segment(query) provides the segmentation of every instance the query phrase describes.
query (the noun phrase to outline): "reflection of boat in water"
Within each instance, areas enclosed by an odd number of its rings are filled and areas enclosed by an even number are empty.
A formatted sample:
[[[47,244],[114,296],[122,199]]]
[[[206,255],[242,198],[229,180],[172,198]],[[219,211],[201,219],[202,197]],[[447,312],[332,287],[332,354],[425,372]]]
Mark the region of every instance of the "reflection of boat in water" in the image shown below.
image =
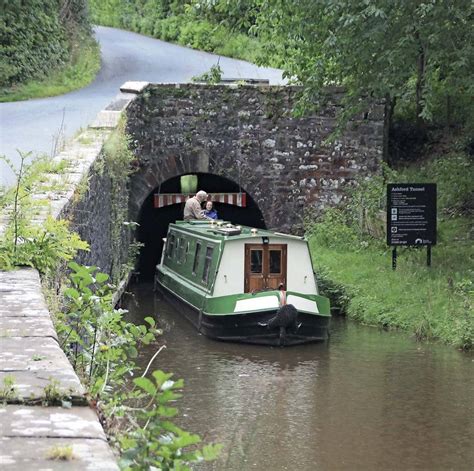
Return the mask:
[[[155,286],[160,288],[171,302],[178,305],[187,318],[206,336],[221,340],[273,345],[291,345],[326,340],[330,318],[329,300],[318,293],[307,243],[303,238],[264,230],[236,226],[220,221],[179,221],[170,225],[160,264],[156,267]]]

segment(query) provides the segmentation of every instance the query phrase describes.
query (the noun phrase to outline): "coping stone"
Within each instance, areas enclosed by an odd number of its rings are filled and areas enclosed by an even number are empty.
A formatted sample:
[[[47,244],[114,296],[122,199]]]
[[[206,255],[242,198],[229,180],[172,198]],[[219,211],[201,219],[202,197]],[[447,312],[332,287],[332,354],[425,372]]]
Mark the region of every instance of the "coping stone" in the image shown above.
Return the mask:
[[[32,437],[37,438],[41,437],[62,438],[79,438],[100,439],[106,442],[106,437],[101,425],[95,412],[89,407],[74,406],[68,409],[60,407],[42,407],[23,405],[2,405],[0,408],[0,421],[2,425],[0,432],[0,437]]]
[[[149,84],[149,82],[145,81],[127,81],[120,87],[120,91],[126,93],[132,93],[137,94],[144,90]]]
[[[3,312],[1,315],[0,326],[0,339],[6,337],[50,337],[57,340],[58,338],[51,319],[47,316],[5,316]]]
[[[119,122],[121,115],[121,111],[103,110],[99,112],[94,121],[89,127],[95,129],[116,128]]]
[[[107,443],[100,439],[54,438],[43,437],[35,438],[0,437],[0,463],[3,471],[33,470],[42,471],[57,471],[61,470],[74,471],[118,471],[119,469],[115,461],[116,459]],[[66,447],[72,447],[72,460],[54,460],[48,457],[52,450]]]

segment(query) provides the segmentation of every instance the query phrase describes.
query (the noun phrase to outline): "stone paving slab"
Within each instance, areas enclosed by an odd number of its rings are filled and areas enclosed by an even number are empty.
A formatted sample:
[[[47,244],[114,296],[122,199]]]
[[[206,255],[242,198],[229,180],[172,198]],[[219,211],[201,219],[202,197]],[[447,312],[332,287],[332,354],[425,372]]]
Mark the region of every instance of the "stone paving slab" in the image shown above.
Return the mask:
[[[50,337],[57,340],[57,335],[51,320],[48,316],[13,316],[11,317],[1,316],[0,321],[0,338],[5,337]]]
[[[94,121],[90,126],[90,128],[95,129],[116,128],[120,119],[122,111],[118,111],[102,110],[96,117]]]
[[[4,406],[0,406],[0,437],[21,437],[38,438],[42,437],[57,438],[80,438],[99,439],[106,442],[106,437],[95,412],[89,407],[73,407],[68,409],[59,407],[47,407],[15,405],[8,405]]]
[[[11,378],[15,387],[14,398],[18,400],[40,400],[45,398],[45,386],[53,386],[59,395],[71,396],[74,402],[83,402],[85,391],[71,365],[55,339],[50,337],[5,337],[0,339],[0,387],[4,384],[5,377]]]
[[[34,404],[49,401],[45,391],[53,388],[59,397],[72,402],[77,405],[87,403],[83,388],[75,375],[68,376],[61,370],[50,370],[46,371],[18,371],[10,372],[0,371],[0,388],[5,388],[7,383],[11,381],[13,390],[7,397],[10,402],[29,403]],[[53,381],[57,378],[61,378],[59,385]]]
[[[116,460],[107,443],[102,440],[94,439],[78,439],[48,438],[44,437],[38,438],[19,438],[1,437],[0,442],[0,461],[1,469],[5,471],[31,470],[40,471],[57,471],[61,470],[76,471],[115,471],[119,469],[115,461]],[[48,458],[53,451],[59,448],[64,451],[65,447],[72,447],[72,459],[67,460],[53,460]]]
[[[30,268],[24,268],[12,271],[0,271],[0,320],[4,317],[25,317],[30,316],[37,317],[39,316],[50,317],[44,298],[40,288],[40,281],[38,272]]]
[[[145,81],[128,81],[126,82],[120,86],[120,91],[126,93],[130,93],[137,94],[143,90],[143,89],[149,85],[149,82]]]

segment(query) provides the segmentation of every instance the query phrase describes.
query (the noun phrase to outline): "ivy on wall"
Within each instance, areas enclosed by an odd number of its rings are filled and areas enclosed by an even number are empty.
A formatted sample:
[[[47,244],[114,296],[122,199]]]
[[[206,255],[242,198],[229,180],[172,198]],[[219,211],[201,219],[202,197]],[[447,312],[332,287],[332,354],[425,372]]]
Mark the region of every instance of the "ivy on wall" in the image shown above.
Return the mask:
[[[130,232],[134,224],[128,222],[128,208],[129,196],[128,181],[133,169],[131,164],[134,157],[129,145],[130,137],[125,133],[126,121],[123,117],[114,131],[104,145],[103,152],[103,159],[99,166],[99,173],[110,178],[110,202],[111,206],[110,223],[110,244],[111,264],[110,273],[113,280],[117,283],[125,274],[123,269],[131,270],[127,264],[128,250],[131,240]]]

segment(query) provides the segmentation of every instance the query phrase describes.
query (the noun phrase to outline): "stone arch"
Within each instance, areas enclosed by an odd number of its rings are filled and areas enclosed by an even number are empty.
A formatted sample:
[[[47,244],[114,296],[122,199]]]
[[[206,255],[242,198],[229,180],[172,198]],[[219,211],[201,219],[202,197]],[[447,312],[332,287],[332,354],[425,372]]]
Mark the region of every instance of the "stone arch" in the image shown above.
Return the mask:
[[[182,218],[184,203],[171,205],[160,208],[154,208],[154,194],[159,191],[163,193],[175,193],[180,192],[180,184],[179,177],[184,175],[175,170],[171,172],[160,172],[155,168],[154,176],[149,172],[143,172],[139,175],[135,174],[132,178],[132,184],[137,192],[133,202],[134,220],[139,224],[134,236],[142,245],[138,262],[138,269],[143,279],[151,279],[154,274],[155,267],[159,260],[163,245],[162,240],[166,235],[169,224]],[[219,217],[237,224],[248,225],[252,227],[265,228],[265,220],[261,210],[251,195],[235,181],[223,176],[201,172],[188,172],[198,175],[199,187],[205,190],[211,195],[215,193],[244,191],[247,196],[247,206],[243,208],[216,202],[215,206],[218,212]],[[138,176],[139,180],[133,180]],[[165,175],[171,177],[166,179]]]
[[[147,166],[142,168],[131,176],[130,181],[130,191],[129,216],[130,220],[138,222],[143,205],[147,198],[163,184],[168,181],[181,176],[189,174],[208,175],[228,181],[234,187],[233,192],[239,187],[247,194],[250,201],[259,207],[258,202],[250,187],[245,186],[241,186],[240,175],[231,168],[226,172],[215,173],[209,170],[209,162],[204,159],[194,159],[187,154],[178,156],[172,155],[168,155],[158,160],[152,162]],[[261,227],[267,227],[267,222],[266,214],[260,207],[259,209],[262,215],[262,224],[255,224]],[[220,193],[227,190],[221,189]]]

